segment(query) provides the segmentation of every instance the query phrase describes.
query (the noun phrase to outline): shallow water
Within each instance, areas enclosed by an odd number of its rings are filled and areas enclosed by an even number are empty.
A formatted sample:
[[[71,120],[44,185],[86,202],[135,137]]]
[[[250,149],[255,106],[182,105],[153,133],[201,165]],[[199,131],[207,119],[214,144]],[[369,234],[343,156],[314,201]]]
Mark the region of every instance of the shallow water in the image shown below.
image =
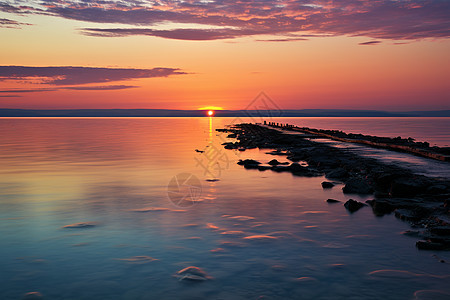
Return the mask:
[[[450,261],[449,252],[419,251],[414,246],[417,239],[400,234],[410,227],[390,215],[375,217],[367,206],[350,215],[341,203],[327,204],[324,200],[331,198],[346,201],[349,197],[342,194],[340,184],[329,190],[323,190],[320,184],[325,178],[301,178],[287,174],[246,170],[235,164],[239,158],[252,158],[267,162],[274,157],[257,150],[235,152],[222,149],[223,135],[213,130],[231,121],[224,118],[157,118],[125,119],[0,119],[0,134],[2,141],[0,148],[0,287],[0,299],[19,299],[27,292],[38,291],[47,299],[258,299],[261,295],[268,299],[412,299],[429,295],[435,291],[434,299],[445,299],[449,294],[450,265],[439,260]],[[193,196],[175,206],[170,181],[179,173],[194,174],[201,183],[183,191]],[[181,281],[173,276],[178,270],[191,265],[203,268],[213,279],[203,282]],[[82,228],[63,228],[81,222],[93,222]],[[350,197],[362,201],[370,198]],[[215,178],[219,181],[205,181]]]

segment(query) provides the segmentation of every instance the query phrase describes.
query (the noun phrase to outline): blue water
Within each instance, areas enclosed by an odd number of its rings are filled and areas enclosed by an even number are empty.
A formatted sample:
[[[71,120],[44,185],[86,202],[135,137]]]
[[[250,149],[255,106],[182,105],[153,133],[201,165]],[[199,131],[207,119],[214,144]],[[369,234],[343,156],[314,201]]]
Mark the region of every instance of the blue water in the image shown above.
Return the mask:
[[[214,130],[230,122],[227,118],[152,118],[120,119],[0,119],[0,236],[0,299],[20,299],[28,292],[40,292],[44,299],[392,299],[423,299],[431,295],[436,299],[446,299],[450,294],[450,256],[448,252],[420,251],[415,248],[416,239],[402,234],[410,226],[391,215],[375,217],[368,206],[353,214],[347,213],[342,203],[328,204],[324,200],[331,198],[345,201],[350,197],[343,195],[339,184],[330,190],[323,190],[320,184],[325,178],[303,178],[284,173],[261,172],[236,165],[237,159],[252,158],[267,162],[274,157],[257,150],[238,152],[224,150],[220,145],[226,137]],[[194,183],[195,195],[184,205],[174,205],[171,181],[181,173],[192,174],[199,179],[199,186]],[[188,266],[197,266],[212,278],[202,282],[191,282],[175,277],[176,272]],[[89,222],[86,228],[64,228],[81,222]],[[371,199],[351,196],[360,201]]]

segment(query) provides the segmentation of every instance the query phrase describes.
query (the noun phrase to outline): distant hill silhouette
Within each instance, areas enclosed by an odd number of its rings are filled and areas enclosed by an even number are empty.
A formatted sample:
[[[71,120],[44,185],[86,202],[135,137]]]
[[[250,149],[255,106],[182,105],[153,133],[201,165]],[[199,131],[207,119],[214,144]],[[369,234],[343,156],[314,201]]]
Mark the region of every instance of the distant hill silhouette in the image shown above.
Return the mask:
[[[219,110],[215,111],[215,116],[220,117],[245,117],[249,116],[256,117],[450,117],[450,110],[392,112],[372,110],[353,110],[331,109],[304,109],[302,110],[285,110],[281,111],[255,110],[244,111],[240,110]],[[41,110],[19,109],[0,109],[0,117],[201,117],[206,116],[205,111],[195,110],[179,110],[157,109],[95,109]]]

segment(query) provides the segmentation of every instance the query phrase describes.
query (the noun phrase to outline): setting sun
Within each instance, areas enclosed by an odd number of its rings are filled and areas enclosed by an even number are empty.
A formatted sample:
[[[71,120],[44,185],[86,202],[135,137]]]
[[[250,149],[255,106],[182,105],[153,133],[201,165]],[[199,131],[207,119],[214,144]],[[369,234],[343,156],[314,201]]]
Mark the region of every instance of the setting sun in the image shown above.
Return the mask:
[[[207,112],[208,116],[213,116],[214,115],[214,111],[210,110]]]

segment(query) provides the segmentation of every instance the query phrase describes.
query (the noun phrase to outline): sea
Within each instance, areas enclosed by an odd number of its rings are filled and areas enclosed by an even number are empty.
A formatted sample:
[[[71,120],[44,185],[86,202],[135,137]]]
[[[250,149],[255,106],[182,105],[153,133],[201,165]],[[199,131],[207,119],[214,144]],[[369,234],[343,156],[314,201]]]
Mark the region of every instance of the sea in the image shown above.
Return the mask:
[[[222,143],[233,140],[215,129],[256,120],[212,117],[198,118],[0,118],[0,299],[230,299],[450,299],[450,252],[418,250],[415,246],[417,238],[404,234],[407,230],[418,230],[390,214],[378,217],[368,206],[350,214],[342,204],[350,198],[364,202],[374,196],[343,195],[341,182],[331,189],[321,188],[324,177],[307,178],[269,171],[247,170],[236,164],[239,159],[251,158],[266,163],[274,158],[284,162],[286,157],[267,154],[270,149],[239,151],[223,149]],[[268,120],[308,127],[392,137],[409,137],[443,147],[450,146],[450,118],[275,118]],[[404,166],[425,175],[448,178],[450,164],[393,152],[375,152],[352,145],[320,140],[337,147],[345,147],[357,153]],[[178,272],[189,266],[198,267],[208,275],[191,280]],[[341,203],[330,204],[325,201],[330,197]]]

